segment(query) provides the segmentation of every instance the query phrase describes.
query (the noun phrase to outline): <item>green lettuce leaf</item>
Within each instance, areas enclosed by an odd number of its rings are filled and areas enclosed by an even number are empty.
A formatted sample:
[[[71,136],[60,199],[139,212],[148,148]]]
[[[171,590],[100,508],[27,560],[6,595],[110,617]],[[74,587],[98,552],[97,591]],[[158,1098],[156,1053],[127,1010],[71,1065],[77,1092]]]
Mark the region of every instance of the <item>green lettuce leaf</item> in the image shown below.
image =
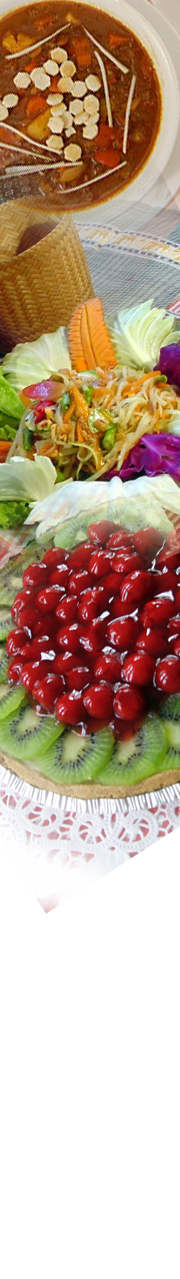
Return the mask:
[[[12,442],[14,439],[17,432],[17,422],[13,424],[10,418],[8,424],[4,419],[4,423],[3,420],[3,415],[0,414],[0,440],[4,440]]]
[[[180,328],[174,328],[175,323],[174,318],[166,313],[164,308],[153,307],[153,300],[151,299],[138,306],[119,311],[114,323],[108,325],[118,364],[126,365],[147,371],[151,371],[158,360],[160,348],[168,343],[168,337],[170,341],[173,329],[173,342],[180,342]]]
[[[22,391],[25,387],[47,379],[52,374],[58,373],[60,369],[71,369],[71,363],[66,338],[65,329],[60,326],[55,332],[44,334],[34,342],[18,343],[9,354],[5,356],[2,367],[7,383],[18,391]]]
[[[14,390],[12,385],[11,387],[3,374],[1,364],[0,373],[0,414],[1,416],[5,414],[5,418],[6,417],[14,418],[16,422],[19,422],[22,415],[22,404],[15,388]]]
[[[6,529],[10,528],[14,528],[23,524],[27,517],[29,513],[30,507],[27,502],[19,501],[0,501],[0,528]]]

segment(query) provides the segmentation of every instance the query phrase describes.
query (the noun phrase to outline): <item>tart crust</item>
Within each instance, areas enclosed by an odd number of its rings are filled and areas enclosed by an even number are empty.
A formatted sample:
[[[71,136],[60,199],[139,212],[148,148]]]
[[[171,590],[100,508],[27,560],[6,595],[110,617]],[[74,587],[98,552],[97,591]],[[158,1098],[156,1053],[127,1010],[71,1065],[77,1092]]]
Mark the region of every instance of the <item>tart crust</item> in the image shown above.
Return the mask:
[[[4,753],[0,752],[0,764],[15,774],[22,780],[35,787],[45,791],[76,798],[92,799],[101,798],[123,798],[153,792],[167,787],[180,781],[180,770],[170,770],[154,774],[133,786],[126,787],[122,785],[118,787],[108,786],[104,786],[97,782],[86,782],[74,785],[58,786],[49,778],[45,777],[33,765],[24,764],[9,756]]]

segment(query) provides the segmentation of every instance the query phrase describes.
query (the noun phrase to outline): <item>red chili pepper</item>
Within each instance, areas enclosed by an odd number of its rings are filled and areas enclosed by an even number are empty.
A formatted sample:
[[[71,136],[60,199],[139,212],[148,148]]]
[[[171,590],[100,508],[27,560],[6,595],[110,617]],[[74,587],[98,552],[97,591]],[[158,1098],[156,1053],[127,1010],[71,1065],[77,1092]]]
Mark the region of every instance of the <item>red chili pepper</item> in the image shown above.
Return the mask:
[[[44,417],[45,412],[45,408],[50,407],[51,407],[53,403],[52,399],[49,399],[47,403],[47,401],[41,401],[34,409],[34,420],[36,425],[41,422],[41,421]]]

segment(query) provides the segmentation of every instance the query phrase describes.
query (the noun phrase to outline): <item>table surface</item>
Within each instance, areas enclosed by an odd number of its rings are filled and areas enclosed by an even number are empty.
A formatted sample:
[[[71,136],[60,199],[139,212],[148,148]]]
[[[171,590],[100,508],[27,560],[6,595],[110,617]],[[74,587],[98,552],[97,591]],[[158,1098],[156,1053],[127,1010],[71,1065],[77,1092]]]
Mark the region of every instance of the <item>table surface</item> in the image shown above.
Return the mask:
[[[148,838],[140,838],[136,851],[122,849],[116,866],[108,867],[105,874],[93,875],[92,864],[84,877],[77,877],[78,872],[71,872],[71,880],[67,888],[58,889],[52,884],[52,895],[42,896],[38,895],[38,883],[34,880],[34,896],[31,884],[15,862],[12,842],[9,848],[9,835],[4,840],[3,822],[0,823],[0,913],[56,913],[85,914],[136,913],[143,910],[149,913],[180,913],[180,855],[179,810],[175,821],[166,820],[166,809],[162,814],[162,825],[156,834],[149,833]],[[173,197],[161,212],[152,209],[152,216],[148,223],[148,236],[180,246],[180,173],[179,184]],[[149,10],[149,20],[152,20],[151,9],[156,8],[168,19],[180,35],[180,0],[158,0],[158,4],[154,6],[154,0],[148,0]],[[138,0],[133,0],[134,6],[138,4]]]

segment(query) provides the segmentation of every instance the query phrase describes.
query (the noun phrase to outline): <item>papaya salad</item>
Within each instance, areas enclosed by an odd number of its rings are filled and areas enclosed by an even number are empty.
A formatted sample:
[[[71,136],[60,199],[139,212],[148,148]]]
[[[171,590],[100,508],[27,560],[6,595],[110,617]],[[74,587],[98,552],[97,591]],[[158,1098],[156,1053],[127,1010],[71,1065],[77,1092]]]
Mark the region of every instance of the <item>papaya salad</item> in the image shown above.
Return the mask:
[[[1,383],[15,394],[22,409],[12,437],[7,440],[4,454],[6,465],[0,466],[0,504],[4,494],[3,481],[10,479],[10,463],[20,460],[51,462],[52,484],[71,480],[108,479],[117,474],[122,479],[131,479],[141,474],[156,475],[165,471],[180,483],[180,325],[171,313],[154,306],[152,300],[133,308],[119,311],[116,317],[106,321],[101,300],[94,297],[78,306],[73,314],[67,332],[62,328],[31,343],[18,344],[10,354],[5,357],[1,366]]]

